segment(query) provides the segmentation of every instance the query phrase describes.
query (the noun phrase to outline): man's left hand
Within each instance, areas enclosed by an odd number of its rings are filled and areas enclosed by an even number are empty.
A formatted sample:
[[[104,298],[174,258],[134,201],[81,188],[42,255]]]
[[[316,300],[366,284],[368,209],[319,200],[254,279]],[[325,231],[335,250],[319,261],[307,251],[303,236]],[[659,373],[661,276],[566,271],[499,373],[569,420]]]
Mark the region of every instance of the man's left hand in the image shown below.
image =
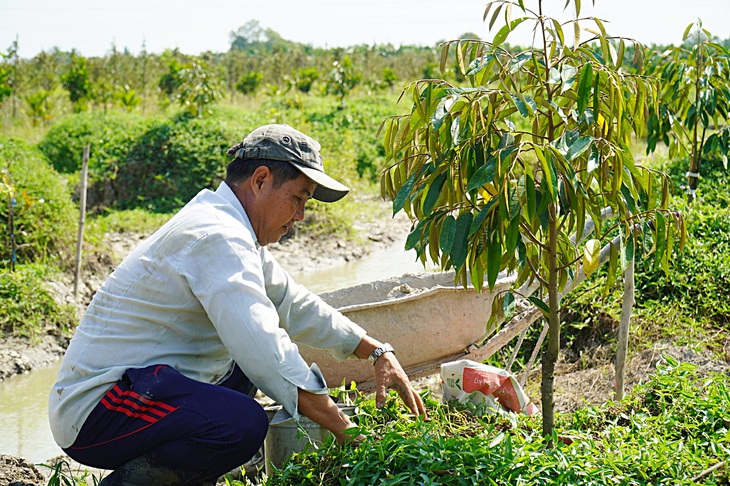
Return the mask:
[[[421,397],[413,387],[408,377],[396,357],[394,353],[385,353],[378,358],[375,364],[376,398],[376,404],[379,409],[384,405],[387,395],[388,389],[392,389],[398,392],[406,405],[416,416],[426,416],[425,408]]]

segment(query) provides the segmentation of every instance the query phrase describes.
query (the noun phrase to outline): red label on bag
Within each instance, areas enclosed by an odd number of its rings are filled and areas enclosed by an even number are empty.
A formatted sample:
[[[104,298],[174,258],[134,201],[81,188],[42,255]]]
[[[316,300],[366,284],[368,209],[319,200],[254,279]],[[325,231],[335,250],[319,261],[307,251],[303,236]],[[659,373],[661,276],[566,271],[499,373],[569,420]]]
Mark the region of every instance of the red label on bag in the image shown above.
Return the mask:
[[[485,371],[467,367],[465,367],[463,371],[463,388],[464,392],[470,393],[478,391],[485,395],[490,395],[501,386],[503,381],[507,377],[503,377],[496,374]]]

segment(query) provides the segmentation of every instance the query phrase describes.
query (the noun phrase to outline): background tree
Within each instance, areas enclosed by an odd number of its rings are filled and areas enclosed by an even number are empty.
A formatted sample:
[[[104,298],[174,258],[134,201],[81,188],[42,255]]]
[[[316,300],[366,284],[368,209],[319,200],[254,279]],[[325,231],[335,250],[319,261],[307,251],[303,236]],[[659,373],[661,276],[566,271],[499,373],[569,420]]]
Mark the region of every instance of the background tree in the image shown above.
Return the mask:
[[[688,201],[693,202],[699,179],[702,159],[712,152],[719,151],[722,155],[727,169],[727,158],[730,147],[730,130],[728,126],[730,107],[730,51],[712,38],[710,34],[699,21],[688,25],[683,34],[683,44],[668,49],[660,54],[655,54],[651,60],[649,72],[662,80],[662,87],[657,105],[649,119],[647,143],[647,153],[654,151],[658,142],[662,141],[668,146],[670,157],[689,156],[688,176]]]
[[[220,82],[211,71],[209,65],[201,60],[196,59],[189,65],[184,68],[180,73],[181,84],[179,98],[179,103],[187,109],[190,114],[200,118],[209,111],[209,106],[213,104],[222,97]]]
[[[116,90],[114,94],[114,97],[123,109],[128,112],[132,112],[138,106],[139,106],[142,100],[135,90],[130,88],[129,86],[125,85],[125,86]]]
[[[251,71],[244,74],[239,81],[235,85],[236,90],[240,92],[245,95],[254,94],[261,84],[263,76],[260,72],[255,71]]]
[[[295,83],[297,90],[308,95],[311,90],[313,85],[319,78],[319,71],[314,67],[310,67],[306,68],[301,68],[296,71]]]
[[[286,40],[274,30],[263,28],[258,20],[250,20],[229,35],[231,50],[245,51],[253,53],[258,52],[273,52],[290,50],[296,48],[296,43]]]
[[[392,90],[398,80],[397,76],[392,67],[387,67],[383,69],[381,77],[382,81],[388,88],[388,89]]]
[[[330,72],[327,79],[327,92],[338,96],[340,100],[340,108],[345,109],[345,98],[360,82],[362,78],[362,74],[355,69],[349,56],[344,56],[341,61],[334,61],[333,68]]]
[[[12,88],[10,82],[10,71],[6,65],[3,62],[0,66],[0,105],[8,98],[12,95]],[[0,53],[4,60],[5,58],[5,53]]]
[[[37,89],[39,90],[26,94],[23,99],[24,99],[26,106],[26,114],[31,120],[32,126],[36,127],[42,124],[45,125],[52,119],[52,114],[53,104],[51,100],[51,92],[43,89]]]
[[[443,45],[441,71],[445,70],[450,49],[455,49],[458,67],[470,84],[461,88],[435,78],[410,83],[403,96],[414,101],[411,113],[388,120],[383,137],[390,165],[382,175],[383,194],[393,198],[393,213],[404,210],[414,222],[405,247],[415,249],[422,261],[429,259],[444,269],[454,268],[461,284],[493,288],[501,270],[515,273],[513,292],[536,286],[536,292],[520,295],[534,303],[549,320],[548,342],[542,358],[542,383],[543,433],[551,437],[554,427],[553,380],[560,342],[561,293],[579,272],[589,275],[598,267],[601,246],[618,235],[620,244],[610,248],[609,279],[611,283],[642,248],[666,269],[676,234],[685,235],[682,216],[667,210],[669,183],[667,176],[637,165],[631,153],[632,134],[645,134],[647,107],[657,93],[654,81],[621,69],[626,40],[607,36],[602,20],[592,19],[589,39],[581,40],[580,0],[567,1],[574,6],[575,17],[563,23],[548,16],[543,8],[547,1],[534,0],[535,8],[525,7],[526,1],[495,0],[487,4],[485,19],[491,16],[490,29],[501,17],[506,20],[491,42],[460,40]],[[526,21],[536,34],[536,45],[513,54],[503,46],[512,31]],[[495,297],[493,320],[514,302],[514,293],[504,293]],[[586,241],[581,237],[590,219],[595,225],[592,237]],[[601,218],[605,207],[617,217],[606,225]]]
[[[183,82],[183,72],[185,68],[176,57],[176,53],[172,51],[165,51],[162,56],[168,70],[160,76],[158,83],[158,88],[163,96],[162,101],[166,104],[171,103],[174,99]]]
[[[16,38],[8,49],[6,53],[1,53],[3,61],[0,65],[0,104],[6,99],[10,99],[11,105],[12,118],[14,119],[17,113],[16,98],[19,93],[20,84],[19,75],[18,38]]]
[[[80,112],[86,110],[88,106],[88,101],[92,92],[92,84],[89,78],[89,72],[87,68],[87,63],[85,58],[72,52],[71,57],[71,66],[61,77],[61,82],[64,88],[68,91],[70,99],[73,105],[74,112]]]

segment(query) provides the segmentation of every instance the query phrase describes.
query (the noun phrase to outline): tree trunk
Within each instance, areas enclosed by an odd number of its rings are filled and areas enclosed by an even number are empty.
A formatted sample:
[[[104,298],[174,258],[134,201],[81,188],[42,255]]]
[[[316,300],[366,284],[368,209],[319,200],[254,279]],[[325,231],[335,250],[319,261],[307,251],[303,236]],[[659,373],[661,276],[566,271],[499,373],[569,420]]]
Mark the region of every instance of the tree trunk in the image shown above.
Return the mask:
[[[560,341],[560,325],[559,312],[560,304],[558,288],[557,241],[558,234],[557,225],[557,210],[555,204],[550,203],[549,208],[549,252],[548,256],[549,264],[548,292],[549,310],[549,326],[547,347],[542,360],[542,381],[541,385],[542,397],[543,434],[546,438],[552,436],[554,429],[554,370],[558,357]]]

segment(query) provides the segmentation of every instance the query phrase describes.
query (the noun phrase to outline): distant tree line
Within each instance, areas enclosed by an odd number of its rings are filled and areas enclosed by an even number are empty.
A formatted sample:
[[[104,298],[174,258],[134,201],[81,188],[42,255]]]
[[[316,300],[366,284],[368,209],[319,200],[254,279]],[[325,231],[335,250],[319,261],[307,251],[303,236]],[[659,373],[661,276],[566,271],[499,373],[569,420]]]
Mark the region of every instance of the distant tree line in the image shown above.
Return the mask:
[[[19,59],[17,39],[2,55],[0,62],[0,119],[16,119],[22,112],[35,125],[48,122],[52,118],[65,111],[106,110],[113,106],[145,112],[155,107],[178,103],[189,108],[192,114],[202,115],[207,105],[225,98],[234,101],[237,97],[250,96],[262,91],[271,95],[294,92],[304,95],[329,92],[343,99],[354,88],[371,91],[400,89],[400,84],[422,77],[438,63],[436,47],[379,45],[361,45],[348,48],[318,48],[286,40],[271,29],[263,29],[254,19],[230,34],[230,50],[222,53],[207,52],[193,56],[172,48],[160,54],[148,53],[144,45],[136,55],[113,44],[104,57],[85,57],[74,50],[67,52],[55,48],[41,52],[29,59]]]

